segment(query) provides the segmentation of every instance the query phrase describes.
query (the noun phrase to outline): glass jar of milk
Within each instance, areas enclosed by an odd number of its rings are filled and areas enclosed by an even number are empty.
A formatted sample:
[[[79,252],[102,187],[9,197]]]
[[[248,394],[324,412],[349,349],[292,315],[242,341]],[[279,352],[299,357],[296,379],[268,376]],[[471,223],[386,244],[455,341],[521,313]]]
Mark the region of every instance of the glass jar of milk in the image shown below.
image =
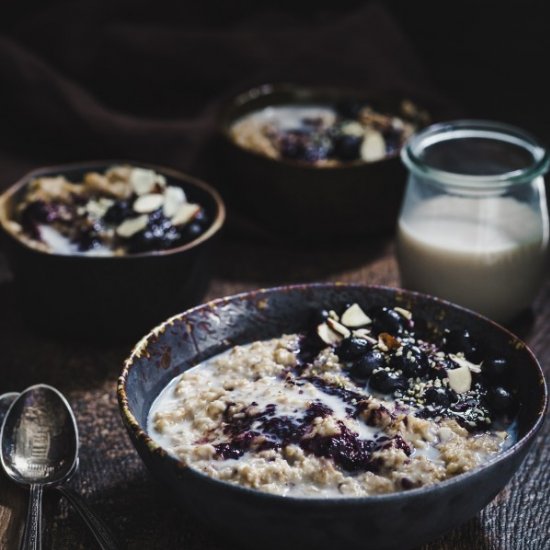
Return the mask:
[[[549,153],[529,135],[514,127],[494,122],[466,120],[434,125],[413,136],[402,150],[402,158],[410,173],[398,226],[397,253],[402,283],[404,287],[435,295],[479,312],[498,321],[508,321],[530,305],[542,281],[545,268],[549,234],[548,215],[543,177],[549,165]]]

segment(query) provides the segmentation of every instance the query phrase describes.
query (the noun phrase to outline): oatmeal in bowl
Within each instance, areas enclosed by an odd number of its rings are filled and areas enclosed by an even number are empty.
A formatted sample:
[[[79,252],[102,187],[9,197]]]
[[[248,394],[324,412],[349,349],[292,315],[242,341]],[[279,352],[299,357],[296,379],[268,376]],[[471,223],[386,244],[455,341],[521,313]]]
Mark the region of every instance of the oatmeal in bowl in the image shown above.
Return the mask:
[[[126,361],[117,386],[121,414],[132,441],[148,468],[197,519],[232,543],[251,548],[259,545],[270,550],[333,550],[336,544],[354,550],[415,548],[471,518],[494,498],[522,463],[544,419],[548,394],[539,364],[524,343],[503,328],[474,313],[435,298],[398,289],[329,283],[300,285],[254,291],[209,302],[169,319],[142,338]]]
[[[414,315],[401,307],[383,307],[366,312],[357,302],[340,311],[319,311],[320,318],[306,331],[233,348],[198,365],[171,381],[152,406],[147,429],[156,441],[189,466],[217,479],[276,494],[306,497],[346,497],[376,495],[434,484],[481,466],[514,442],[513,421],[517,406],[515,391],[507,384],[513,367],[504,357],[482,354],[468,332],[447,332],[438,343],[416,334]]]
[[[202,298],[209,282],[214,249],[225,219],[225,206],[217,191],[206,183],[170,168],[122,160],[84,162],[41,168],[29,172],[0,195],[0,237],[13,274],[19,306],[28,325],[59,338],[74,338],[99,342],[132,340],[163,319],[198,303]]]
[[[28,183],[23,196],[16,205],[12,218],[7,221],[7,227],[24,243],[41,251],[60,254],[81,254],[93,256],[112,256],[159,251],[177,247],[192,241],[204,233],[211,223],[203,206],[189,201],[182,186],[167,183],[166,176],[154,170],[137,166],[115,164],[104,170],[87,172],[77,181],[71,181],[63,174],[35,177]]]

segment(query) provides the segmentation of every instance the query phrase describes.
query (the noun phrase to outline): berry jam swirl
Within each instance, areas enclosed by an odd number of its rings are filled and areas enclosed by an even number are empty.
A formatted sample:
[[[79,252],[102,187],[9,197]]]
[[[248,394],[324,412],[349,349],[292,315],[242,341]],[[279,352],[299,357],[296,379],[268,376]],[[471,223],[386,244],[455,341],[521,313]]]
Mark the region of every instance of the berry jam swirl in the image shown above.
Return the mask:
[[[340,311],[313,312],[310,327],[302,333],[236,347],[190,370],[171,382],[155,402],[149,416],[149,432],[162,445],[191,466],[213,477],[272,493],[312,497],[357,496],[398,491],[435,483],[476,467],[513,442],[510,434],[502,430],[511,425],[518,405],[512,382],[514,366],[506,358],[487,350],[466,330],[445,331],[437,343],[424,335],[423,323],[402,307],[362,308],[360,304],[349,304]]]

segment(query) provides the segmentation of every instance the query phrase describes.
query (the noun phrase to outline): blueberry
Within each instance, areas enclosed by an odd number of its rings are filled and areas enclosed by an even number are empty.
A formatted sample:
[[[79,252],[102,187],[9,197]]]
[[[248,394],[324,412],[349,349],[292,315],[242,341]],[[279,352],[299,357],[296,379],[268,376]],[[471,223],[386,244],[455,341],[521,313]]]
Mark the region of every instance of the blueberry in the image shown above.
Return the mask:
[[[401,148],[402,142],[403,133],[399,130],[391,128],[384,133],[384,138],[386,145],[386,150],[387,154],[392,154],[397,152]]]
[[[209,221],[208,216],[205,210],[201,208],[194,218],[194,221],[197,222],[201,223],[204,227],[207,226]]]
[[[428,356],[416,346],[409,346],[407,345],[402,347],[402,355],[393,355],[390,360],[390,367],[398,370],[402,370],[405,376],[414,378],[423,376],[428,372],[429,366]]]
[[[104,221],[109,224],[118,225],[128,218],[133,215],[132,205],[131,207],[130,201],[118,201],[111,205],[103,217]]]
[[[350,361],[359,357],[368,351],[371,345],[366,339],[354,336],[344,339],[337,348],[336,353],[340,360],[345,361]]]
[[[312,139],[306,143],[304,159],[309,162],[315,162],[326,159],[332,152],[332,141],[324,135],[318,134],[312,136]]]
[[[203,232],[203,228],[199,223],[193,222],[185,227],[185,234],[188,239],[192,240],[196,238],[202,234]]]
[[[386,332],[393,335],[400,334],[404,331],[405,319],[392,309],[386,307],[371,309],[371,317],[374,318],[372,327],[375,333]]]
[[[357,136],[344,134],[340,134],[334,138],[332,155],[336,158],[343,161],[350,161],[357,160],[360,156],[360,150],[363,138],[361,136]]]
[[[510,372],[510,366],[508,360],[504,358],[500,357],[494,357],[484,361],[482,365],[482,373],[485,375],[492,381],[504,380],[509,376]]]
[[[283,158],[291,160],[305,160],[306,154],[306,148],[307,136],[304,131],[296,130],[291,130],[282,134],[279,140],[279,152]]]
[[[369,378],[375,370],[383,368],[385,364],[384,356],[377,350],[371,350],[354,362],[349,374],[354,378],[361,380],[365,380]]]
[[[101,240],[97,234],[92,230],[86,230],[81,232],[76,238],[74,242],[77,246],[79,252],[85,252],[97,248],[101,245]]]
[[[309,317],[309,324],[317,326],[318,325],[326,321],[329,317],[329,310],[324,309],[320,310],[315,309],[311,312]]]
[[[445,343],[444,348],[447,353],[464,353],[465,357],[470,360],[476,362],[480,361],[480,351],[477,344],[471,336],[468,330],[455,330],[451,331],[448,331],[445,336]]]
[[[508,412],[512,409],[515,403],[515,399],[511,392],[503,387],[498,386],[493,388],[489,389],[487,396],[487,400],[489,404],[497,413],[501,413]]]
[[[424,393],[424,397],[427,403],[433,405],[443,407],[447,407],[451,404],[451,400],[445,388],[429,387]]]
[[[385,394],[392,393],[398,390],[403,390],[407,388],[406,380],[400,375],[391,371],[379,370],[374,372],[370,378],[370,385],[375,390]]]

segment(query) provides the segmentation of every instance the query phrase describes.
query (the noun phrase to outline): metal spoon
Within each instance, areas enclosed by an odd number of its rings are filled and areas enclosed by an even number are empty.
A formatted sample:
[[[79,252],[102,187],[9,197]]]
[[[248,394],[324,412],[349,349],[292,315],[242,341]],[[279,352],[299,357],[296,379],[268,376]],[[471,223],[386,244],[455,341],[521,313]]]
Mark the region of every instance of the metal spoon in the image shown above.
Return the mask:
[[[2,421],[2,402],[14,401],[6,415],[0,434],[0,459],[8,475],[15,481],[22,484],[30,485],[31,493],[25,533],[22,544],[22,549],[40,550],[41,546],[41,506],[42,490],[44,486],[53,486],[69,500],[91,531],[102,550],[117,550],[118,546],[109,530],[76,493],[61,484],[69,478],[78,468],[78,432],[75,418],[70,406],[62,394],[52,387],[42,384],[30,387],[19,395],[8,394],[0,397],[0,425]]]

